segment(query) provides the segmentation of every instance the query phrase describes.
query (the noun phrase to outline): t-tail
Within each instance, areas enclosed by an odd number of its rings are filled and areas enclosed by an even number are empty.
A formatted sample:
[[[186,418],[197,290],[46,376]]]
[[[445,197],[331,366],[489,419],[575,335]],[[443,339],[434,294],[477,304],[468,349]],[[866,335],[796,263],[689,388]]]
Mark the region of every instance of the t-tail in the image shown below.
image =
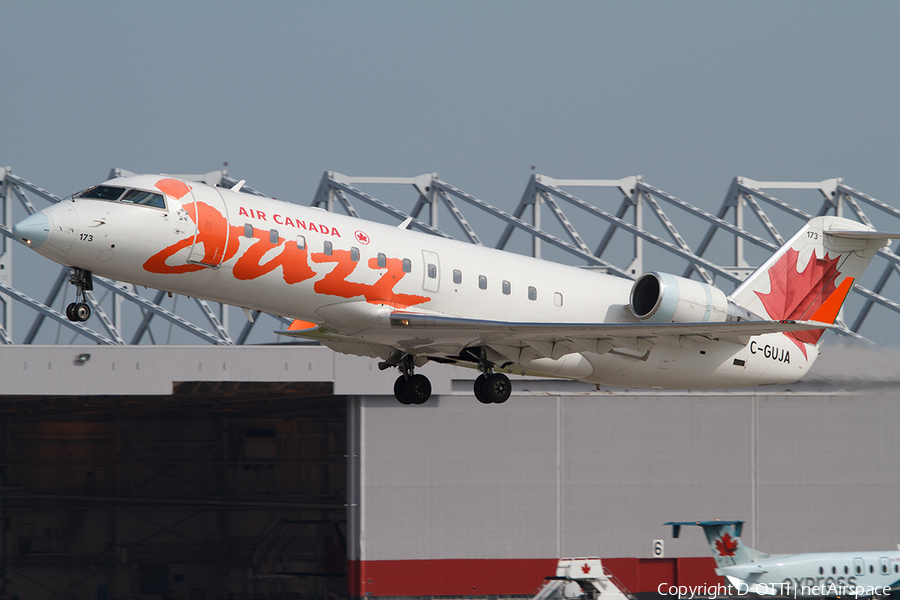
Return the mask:
[[[834,216],[821,216],[813,218],[744,281],[728,298],[757,315],[774,320],[816,321],[831,325],[835,322],[845,299],[856,279],[861,276],[879,249],[890,244],[891,239],[898,238],[900,234],[877,232],[861,223]],[[785,333],[806,355],[806,344],[818,345],[825,328]]]
[[[669,522],[664,524],[673,526],[673,537],[679,537],[681,526],[698,526],[702,527],[711,549],[718,568],[737,565],[752,562],[770,556],[744,545],[740,537],[744,521],[717,521]]]

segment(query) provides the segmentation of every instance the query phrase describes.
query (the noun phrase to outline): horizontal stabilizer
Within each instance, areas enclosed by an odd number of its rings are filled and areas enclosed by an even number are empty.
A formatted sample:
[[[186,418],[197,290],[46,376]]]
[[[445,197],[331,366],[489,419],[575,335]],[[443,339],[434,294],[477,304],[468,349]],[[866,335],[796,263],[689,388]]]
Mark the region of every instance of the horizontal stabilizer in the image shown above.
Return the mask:
[[[677,522],[667,522],[663,525],[670,525],[673,529],[673,538],[678,538],[680,534],[680,528],[683,526],[694,526],[707,527],[727,525],[735,525],[736,536],[740,536],[742,532],[742,528],[744,521],[723,521],[717,520],[715,521],[699,521]]]
[[[824,231],[827,235],[839,237],[847,239],[872,240],[875,239],[900,239],[900,233],[894,232],[862,231],[843,230],[833,231]]]

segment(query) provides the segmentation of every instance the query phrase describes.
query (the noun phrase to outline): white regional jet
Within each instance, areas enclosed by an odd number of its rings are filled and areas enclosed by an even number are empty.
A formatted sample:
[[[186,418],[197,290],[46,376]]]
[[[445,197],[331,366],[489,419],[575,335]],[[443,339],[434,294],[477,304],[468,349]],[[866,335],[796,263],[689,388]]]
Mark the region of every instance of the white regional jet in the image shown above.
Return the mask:
[[[412,231],[242,193],[240,183],[229,190],[162,175],[139,175],[109,180],[25,218],[12,228],[15,236],[39,254],[72,268],[77,300],[66,311],[70,320],[85,321],[91,314],[83,293],[92,289],[92,273],[130,283],[224,303],[296,319],[285,334],[314,339],[339,352],[381,358],[380,368],[397,367],[401,374],[394,387],[395,397],[405,404],[426,402],[432,391],[428,378],[413,371],[429,361],[473,366],[481,370],[473,391],[482,403],[503,403],[512,389],[505,372],[561,377],[614,386],[672,388],[714,388],[786,383],[801,379],[816,359],[820,337],[833,322],[855,279],[861,275],[877,250],[899,235],[876,233],[860,223],[829,216],[813,218],[730,295],[710,285],[664,273],[647,272],[634,281]]]
[[[694,522],[669,522],[673,527],[673,537],[678,538],[681,526],[696,525],[703,528],[716,562],[716,574],[725,577],[741,596],[749,593],[795,597],[807,597],[850,596],[854,597],[887,596],[900,586],[900,551],[874,552],[833,552],[784,555],[768,555],[744,545],[740,538],[743,521],[698,521]]]

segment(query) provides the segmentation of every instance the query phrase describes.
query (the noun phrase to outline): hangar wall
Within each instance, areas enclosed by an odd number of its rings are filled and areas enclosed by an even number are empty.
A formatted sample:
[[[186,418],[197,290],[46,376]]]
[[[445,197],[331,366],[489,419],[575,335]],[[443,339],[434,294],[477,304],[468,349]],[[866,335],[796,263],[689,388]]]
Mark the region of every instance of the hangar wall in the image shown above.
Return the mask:
[[[402,596],[460,593],[529,595],[552,570],[556,556],[652,557],[653,540],[665,539],[666,557],[710,556],[703,536],[691,531],[674,541],[662,523],[673,520],[743,519],[747,544],[772,553],[864,549],[893,549],[900,540],[900,524],[891,521],[900,480],[895,464],[900,442],[893,433],[900,426],[895,349],[832,345],[805,381],[789,386],[733,391],[589,391],[570,382],[518,383],[514,397],[504,405],[480,406],[464,394],[442,395],[419,407],[404,407],[385,397],[356,397],[351,400],[351,435],[359,451],[352,469],[351,494],[358,494],[358,507],[350,512],[349,530],[358,533],[350,552],[353,595]],[[445,572],[457,573],[452,589],[443,583]]]
[[[811,374],[799,384],[749,390],[693,392],[602,389],[573,381],[516,379],[514,397],[504,405],[483,406],[471,396],[473,370],[426,365],[436,393],[424,406],[401,406],[389,395],[396,373],[378,371],[376,361],[340,355],[319,346],[205,347],[0,346],[0,411],[4,453],[0,505],[6,516],[2,560],[6,573],[5,595],[49,599],[65,592],[78,597],[161,597],[200,599],[317,598],[352,596],[531,596],[562,555],[600,555],[622,580],[646,587],[640,568],[701,581],[711,574],[708,549],[697,531],[672,541],[662,523],[669,520],[744,519],[746,543],[770,552],[893,548],[900,539],[900,527],[890,519],[900,480],[894,465],[900,444],[893,432],[900,428],[898,349],[870,346],[846,347],[830,339]],[[649,563],[654,540],[664,539],[667,562]],[[334,565],[335,549],[349,560],[345,570]]]

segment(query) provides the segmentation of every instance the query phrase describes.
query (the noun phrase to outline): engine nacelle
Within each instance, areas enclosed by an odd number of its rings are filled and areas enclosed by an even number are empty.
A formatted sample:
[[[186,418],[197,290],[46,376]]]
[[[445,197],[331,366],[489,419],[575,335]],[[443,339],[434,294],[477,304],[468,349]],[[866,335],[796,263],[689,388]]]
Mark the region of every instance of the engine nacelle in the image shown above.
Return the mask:
[[[640,276],[635,282],[631,291],[629,305],[633,314],[640,319],[652,322],[694,323],[731,321],[752,318],[748,312],[728,299],[722,290],[701,282],[659,272],[648,272]]]

